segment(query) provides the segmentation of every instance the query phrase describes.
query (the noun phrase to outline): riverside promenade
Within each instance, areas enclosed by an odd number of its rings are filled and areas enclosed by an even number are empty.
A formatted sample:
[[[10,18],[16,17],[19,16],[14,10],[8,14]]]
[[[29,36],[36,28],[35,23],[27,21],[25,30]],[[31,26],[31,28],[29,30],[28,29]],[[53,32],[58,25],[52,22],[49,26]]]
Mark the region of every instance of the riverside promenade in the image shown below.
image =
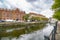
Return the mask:
[[[56,39],[56,40],[60,40],[60,22],[58,22],[57,30]]]

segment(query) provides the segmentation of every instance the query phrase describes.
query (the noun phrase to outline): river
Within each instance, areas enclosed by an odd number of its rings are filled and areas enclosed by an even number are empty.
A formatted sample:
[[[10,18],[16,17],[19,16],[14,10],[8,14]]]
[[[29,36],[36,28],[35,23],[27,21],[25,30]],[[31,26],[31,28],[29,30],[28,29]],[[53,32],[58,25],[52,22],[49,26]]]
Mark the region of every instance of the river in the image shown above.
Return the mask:
[[[14,37],[16,38],[7,37],[4,37],[0,39],[3,40],[44,40],[44,36],[49,36],[53,29],[53,25],[47,24],[46,27],[41,30],[35,31],[31,33],[18,36],[20,37],[18,38]]]

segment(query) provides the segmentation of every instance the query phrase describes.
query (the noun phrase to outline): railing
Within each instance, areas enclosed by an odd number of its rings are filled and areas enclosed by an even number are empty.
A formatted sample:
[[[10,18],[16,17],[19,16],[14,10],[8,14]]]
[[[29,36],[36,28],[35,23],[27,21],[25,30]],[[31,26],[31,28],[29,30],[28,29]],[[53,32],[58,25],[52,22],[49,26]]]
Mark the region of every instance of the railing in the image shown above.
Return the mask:
[[[43,40],[56,40],[55,37],[55,36],[57,32],[56,33],[57,27],[57,23],[56,21],[54,28],[50,34],[49,36],[44,36],[45,39]]]

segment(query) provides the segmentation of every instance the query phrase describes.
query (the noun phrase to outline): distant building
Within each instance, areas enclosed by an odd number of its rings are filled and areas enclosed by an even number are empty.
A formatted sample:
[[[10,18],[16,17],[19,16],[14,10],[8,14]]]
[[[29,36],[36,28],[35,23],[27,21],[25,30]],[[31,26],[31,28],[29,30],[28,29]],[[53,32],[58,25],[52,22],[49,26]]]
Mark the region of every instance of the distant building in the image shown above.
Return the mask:
[[[23,17],[25,14],[25,12],[20,10],[17,8],[13,10],[0,8],[0,20],[10,20],[8,19],[13,20],[18,20],[23,21],[24,20]]]
[[[30,13],[30,17],[34,17],[32,16],[37,17],[41,17],[45,18],[45,16],[41,14],[37,14],[37,13],[30,12],[29,15]]]
[[[14,20],[19,21],[17,20],[21,21],[25,21],[23,18],[24,14],[25,16],[25,11],[22,11],[17,8],[15,9],[8,9],[0,8],[0,20],[10,20],[10,21]],[[29,13],[30,17],[29,18],[31,18],[33,16],[37,17],[36,16],[45,18],[45,16],[43,16],[43,15],[31,12]]]

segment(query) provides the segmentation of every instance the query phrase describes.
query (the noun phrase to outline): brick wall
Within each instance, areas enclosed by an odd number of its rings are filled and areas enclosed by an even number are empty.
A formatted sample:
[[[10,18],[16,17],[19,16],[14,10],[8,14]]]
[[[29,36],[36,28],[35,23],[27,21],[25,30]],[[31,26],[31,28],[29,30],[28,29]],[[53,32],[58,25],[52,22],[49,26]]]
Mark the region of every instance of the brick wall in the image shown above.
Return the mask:
[[[24,11],[20,11],[18,8],[14,10],[6,9],[4,9],[0,8],[0,20],[4,20],[8,19],[15,20],[17,19],[23,21],[24,20],[23,17],[25,14],[25,12]]]

